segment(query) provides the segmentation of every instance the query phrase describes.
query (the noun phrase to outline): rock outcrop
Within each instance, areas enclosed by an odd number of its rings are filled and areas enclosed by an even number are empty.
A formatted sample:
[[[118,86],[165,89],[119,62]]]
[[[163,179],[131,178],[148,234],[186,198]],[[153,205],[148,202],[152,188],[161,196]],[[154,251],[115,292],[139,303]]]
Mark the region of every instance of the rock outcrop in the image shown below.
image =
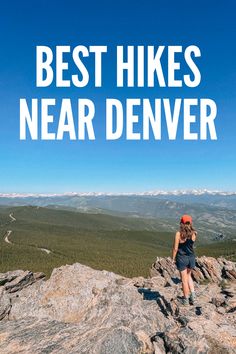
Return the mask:
[[[203,256],[203,257],[196,258],[196,266],[192,273],[193,278],[196,282],[200,283],[204,281],[219,282],[226,279],[231,280],[236,280],[236,269],[235,262],[229,261],[221,257],[216,259],[212,257],[207,257]],[[157,257],[156,262],[152,264],[150,271],[151,277],[161,275],[166,281],[170,285],[175,284],[179,279],[179,273],[176,268],[174,263],[172,262],[171,258],[165,258]]]
[[[199,268],[195,272],[201,272],[209,282],[200,283],[201,276],[194,278],[200,282],[196,285],[197,301],[194,306],[181,306],[177,298],[182,295],[180,282],[175,267],[169,258],[158,258],[151,268],[151,277],[147,279],[140,277],[129,279],[111,272],[95,270],[79,263],[54,269],[50,279],[45,281],[44,274],[25,271],[17,271],[0,274],[0,353],[9,354],[35,354],[39,353],[72,354],[129,354],[200,353],[216,354],[221,353],[236,353],[236,335],[235,322],[236,318],[235,279],[235,264],[222,259],[215,259],[203,257],[198,259]]]

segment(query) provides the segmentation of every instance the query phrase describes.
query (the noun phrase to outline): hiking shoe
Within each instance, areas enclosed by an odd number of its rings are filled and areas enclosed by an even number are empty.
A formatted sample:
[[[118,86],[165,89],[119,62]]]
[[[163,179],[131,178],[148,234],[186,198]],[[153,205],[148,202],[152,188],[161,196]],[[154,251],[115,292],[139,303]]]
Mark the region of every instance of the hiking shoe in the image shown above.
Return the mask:
[[[195,299],[193,299],[189,297],[189,303],[190,305],[194,305],[195,303]]]
[[[191,292],[191,293],[189,297],[189,303],[190,305],[194,305],[196,297],[195,292]]]
[[[182,305],[184,306],[188,306],[189,302],[189,299],[184,297],[182,298],[177,298],[178,302]]]

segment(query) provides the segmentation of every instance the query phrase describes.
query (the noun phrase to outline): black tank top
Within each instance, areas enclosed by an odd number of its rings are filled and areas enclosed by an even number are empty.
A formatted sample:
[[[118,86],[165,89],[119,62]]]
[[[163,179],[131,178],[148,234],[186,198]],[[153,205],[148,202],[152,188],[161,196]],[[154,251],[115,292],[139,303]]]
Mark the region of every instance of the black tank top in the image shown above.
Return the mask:
[[[191,239],[187,239],[185,242],[181,243],[179,241],[178,252],[176,252],[180,255],[194,255],[194,252],[193,247],[194,241]]]

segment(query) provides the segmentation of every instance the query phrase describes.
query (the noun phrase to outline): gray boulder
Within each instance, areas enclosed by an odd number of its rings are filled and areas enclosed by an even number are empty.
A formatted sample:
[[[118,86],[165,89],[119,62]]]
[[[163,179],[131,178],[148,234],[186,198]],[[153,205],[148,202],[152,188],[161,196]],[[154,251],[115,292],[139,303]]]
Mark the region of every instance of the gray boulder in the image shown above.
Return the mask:
[[[85,354],[124,354],[205,353],[213,354],[222,353],[231,354],[236,352],[236,342],[235,281],[222,273],[222,269],[232,272],[235,268],[235,264],[230,264],[225,260],[216,260],[217,268],[211,268],[215,261],[206,257],[197,263],[211,275],[212,280],[206,284],[196,284],[197,303],[193,306],[181,306],[177,299],[182,295],[181,285],[178,273],[170,259],[158,258],[156,265],[152,267],[152,277],[147,279],[140,277],[129,279],[111,272],[95,270],[79,263],[68,265],[55,269],[50,278],[46,282],[42,273],[36,273],[20,271],[11,273],[1,274],[2,284],[0,288],[0,353],[12,354],[17,353],[27,354],[38,353],[71,354],[76,353]]]

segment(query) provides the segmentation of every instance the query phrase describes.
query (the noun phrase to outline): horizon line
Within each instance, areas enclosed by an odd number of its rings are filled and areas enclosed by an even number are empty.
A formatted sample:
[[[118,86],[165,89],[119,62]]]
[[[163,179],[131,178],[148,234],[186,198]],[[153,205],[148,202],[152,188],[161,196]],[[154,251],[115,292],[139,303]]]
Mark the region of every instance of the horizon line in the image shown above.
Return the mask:
[[[172,195],[189,195],[187,194],[201,195],[206,194],[213,195],[217,194],[222,195],[235,195],[236,191],[217,190],[205,189],[182,189],[166,190],[157,190],[138,192],[97,192],[93,191],[85,192],[74,192],[42,193],[32,192],[34,193],[28,192],[20,193],[16,192],[6,193],[0,193],[0,198],[15,198],[40,197],[73,196],[130,196],[135,195],[139,196]]]

